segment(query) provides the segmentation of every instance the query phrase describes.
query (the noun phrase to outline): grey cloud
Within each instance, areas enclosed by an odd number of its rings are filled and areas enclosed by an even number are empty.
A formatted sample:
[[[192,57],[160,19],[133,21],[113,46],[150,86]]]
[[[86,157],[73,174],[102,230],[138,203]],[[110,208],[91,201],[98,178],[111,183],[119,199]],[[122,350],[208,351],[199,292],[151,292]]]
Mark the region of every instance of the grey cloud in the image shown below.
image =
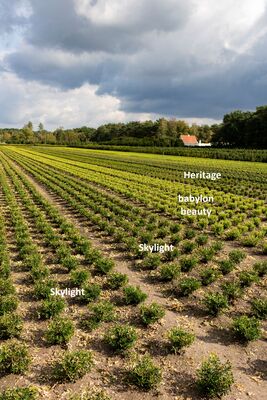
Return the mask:
[[[139,2],[139,7],[133,8],[126,13],[127,20],[117,24],[111,21],[104,24],[77,13],[75,6],[75,0],[31,0],[31,4],[33,13],[30,18],[31,29],[28,31],[27,40],[35,46],[39,46],[59,48],[74,52],[93,51],[104,51],[110,53],[130,53],[147,46],[146,33],[153,31],[171,31],[183,26],[190,14],[191,6],[191,0],[185,2],[181,0],[148,0]]]
[[[12,32],[12,31],[15,27],[16,26],[20,26],[25,24],[27,19],[23,16],[16,13],[16,9],[18,9],[18,7],[23,6],[23,0],[11,0],[13,1],[0,0],[0,35],[3,34]]]
[[[28,81],[36,81],[66,89],[78,88],[87,82],[98,85],[98,94],[112,94],[121,100],[121,110],[130,113],[150,113],[183,117],[215,118],[220,119],[225,113],[237,108],[252,109],[258,105],[266,103],[267,81],[267,65],[266,58],[267,34],[262,34],[248,51],[239,54],[236,50],[225,47],[222,38],[216,35],[218,21],[212,21],[215,26],[209,26],[210,30],[205,31],[205,26],[199,25],[197,31],[189,24],[193,15],[192,1],[170,0],[138,0],[128,4],[137,4],[125,11],[126,20],[120,19],[118,23],[111,19],[104,22],[77,11],[74,0],[31,0],[32,14],[29,18],[29,27],[25,36],[26,44],[6,57],[6,64],[21,77]],[[245,36],[245,43],[252,36],[256,35],[259,28],[264,30],[266,17],[266,13]],[[91,7],[98,7],[99,1],[91,1]],[[241,37],[240,46],[244,44]],[[209,31],[209,41],[206,40]]]

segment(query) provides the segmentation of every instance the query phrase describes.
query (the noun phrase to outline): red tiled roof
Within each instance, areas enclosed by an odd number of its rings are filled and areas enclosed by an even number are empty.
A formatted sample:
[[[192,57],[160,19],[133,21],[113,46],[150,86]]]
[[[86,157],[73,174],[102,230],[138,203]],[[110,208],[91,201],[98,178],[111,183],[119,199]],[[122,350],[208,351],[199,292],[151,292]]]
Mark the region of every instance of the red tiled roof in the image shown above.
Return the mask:
[[[197,139],[195,135],[181,135],[180,137],[184,144],[198,144],[198,143]]]

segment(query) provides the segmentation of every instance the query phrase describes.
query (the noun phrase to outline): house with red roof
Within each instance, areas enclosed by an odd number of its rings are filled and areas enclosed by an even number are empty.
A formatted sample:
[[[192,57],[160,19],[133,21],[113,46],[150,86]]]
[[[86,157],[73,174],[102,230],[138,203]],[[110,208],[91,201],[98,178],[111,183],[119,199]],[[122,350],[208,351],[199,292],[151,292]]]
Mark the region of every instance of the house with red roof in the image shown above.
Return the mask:
[[[181,135],[180,138],[182,141],[184,145],[184,146],[189,147],[209,147],[212,145],[209,143],[202,143],[201,140],[198,142],[197,137],[194,135]]]

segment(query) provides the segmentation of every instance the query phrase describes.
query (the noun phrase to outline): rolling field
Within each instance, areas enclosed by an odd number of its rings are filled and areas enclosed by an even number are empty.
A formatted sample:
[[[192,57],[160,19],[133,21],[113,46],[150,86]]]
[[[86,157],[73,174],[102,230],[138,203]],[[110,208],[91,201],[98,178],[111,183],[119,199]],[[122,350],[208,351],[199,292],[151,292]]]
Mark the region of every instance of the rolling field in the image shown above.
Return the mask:
[[[267,297],[266,293],[267,253],[267,164],[247,162],[58,147],[0,146],[0,384],[1,388],[30,387],[28,397],[0,397],[0,399],[19,399],[148,400],[152,399],[203,400],[208,393],[207,386],[200,382],[200,368],[212,353],[226,366],[229,359],[234,380],[230,391],[225,390],[225,400],[264,400],[267,390],[267,345],[266,338]],[[207,376],[212,376],[212,387],[217,379],[209,369]],[[192,178],[184,177],[190,172],[201,176]],[[212,175],[205,179],[204,174],[220,174],[219,178]],[[79,397],[85,389],[89,394]],[[187,201],[190,195],[196,201]]]

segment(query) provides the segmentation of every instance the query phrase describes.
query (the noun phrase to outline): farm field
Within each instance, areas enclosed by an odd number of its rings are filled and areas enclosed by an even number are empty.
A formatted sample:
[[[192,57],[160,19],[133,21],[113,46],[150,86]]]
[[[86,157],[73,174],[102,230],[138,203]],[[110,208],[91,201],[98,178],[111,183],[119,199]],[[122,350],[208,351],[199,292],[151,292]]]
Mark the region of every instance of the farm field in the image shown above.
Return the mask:
[[[0,146],[0,373],[0,388],[33,387],[30,399],[119,399],[151,400],[155,399],[198,400],[206,398],[197,384],[201,364],[215,353],[223,364],[230,362],[234,380],[230,391],[223,396],[226,400],[264,400],[267,390],[267,340],[266,331],[267,301],[267,164],[248,162],[59,147],[17,146]],[[101,395],[78,397],[84,390]],[[14,350],[13,362],[8,354]]]

